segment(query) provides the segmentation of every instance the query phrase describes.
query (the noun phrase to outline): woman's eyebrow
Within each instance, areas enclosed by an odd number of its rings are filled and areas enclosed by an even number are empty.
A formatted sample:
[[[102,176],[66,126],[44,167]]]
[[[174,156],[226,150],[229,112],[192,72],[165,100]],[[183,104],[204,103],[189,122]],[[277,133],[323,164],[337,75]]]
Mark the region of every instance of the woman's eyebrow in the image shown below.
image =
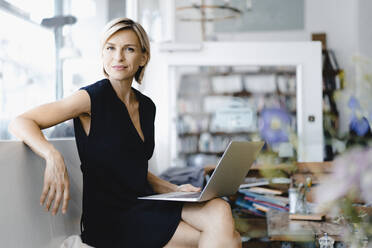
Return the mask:
[[[135,44],[125,44],[125,46],[133,46],[137,47],[139,45]]]
[[[123,46],[133,46],[137,47],[139,45],[135,44],[126,44]],[[107,44],[106,42],[106,47],[107,45],[110,46],[115,46],[116,44],[108,42]]]

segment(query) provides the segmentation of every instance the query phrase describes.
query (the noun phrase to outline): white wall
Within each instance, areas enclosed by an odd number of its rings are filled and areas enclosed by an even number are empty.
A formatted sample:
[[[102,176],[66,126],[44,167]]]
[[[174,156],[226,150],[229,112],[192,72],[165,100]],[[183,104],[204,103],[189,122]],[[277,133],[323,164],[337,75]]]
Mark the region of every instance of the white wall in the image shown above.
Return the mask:
[[[174,23],[175,21],[174,31],[175,41],[180,42],[198,42],[202,41],[201,25],[200,22],[188,22],[180,21],[177,17],[179,14],[183,16],[185,12],[191,15],[190,17],[194,18],[198,17],[197,12],[198,11],[187,11],[183,12],[183,11],[180,12],[176,10],[179,7],[190,6],[191,2],[192,1],[186,0],[179,0],[175,1],[175,18]]]
[[[372,22],[372,17],[371,13],[372,9],[372,1],[368,0],[359,0],[358,13],[358,35],[359,39],[358,42],[359,54],[368,58],[372,61],[372,30],[371,26]]]
[[[215,35],[217,40],[222,41],[306,41],[311,40],[311,33],[324,32],[327,34],[327,47],[334,51],[340,67],[345,70],[345,78],[346,88],[341,93],[337,99],[340,112],[340,133],[345,133],[348,129],[349,115],[345,108],[347,108],[347,101],[351,94],[356,95],[360,101],[364,101],[367,95],[365,88],[366,83],[363,78],[363,74],[368,73],[372,73],[372,31],[371,27],[372,21],[372,1],[368,0],[305,0],[305,25],[304,30],[282,31],[263,32],[229,33],[221,33],[213,34],[213,27],[209,26],[208,30],[210,36]],[[192,27],[190,23],[186,24],[182,24],[183,32],[176,32],[177,41],[189,41],[191,36],[194,41],[200,40],[200,24],[195,23]],[[363,68],[355,63],[352,58],[356,55],[369,59],[370,64],[364,64]]]
[[[370,15],[372,8],[372,2],[368,0],[305,0],[305,26],[304,30],[238,33],[236,32],[214,34],[212,25],[207,25],[207,31],[209,36],[213,36],[220,41],[307,41],[311,40],[311,33],[319,32],[323,32],[327,33],[327,44],[328,48],[334,50],[341,68],[345,69],[346,80],[351,84],[355,81],[355,68],[351,58],[359,53],[365,56],[372,57],[372,47],[371,43],[372,37],[370,26],[372,22]],[[183,42],[196,42],[201,40],[201,32],[200,23],[183,23],[176,20],[176,41]]]
[[[352,56],[357,53],[358,41],[358,21],[357,17],[358,1],[342,0],[305,0],[305,30],[265,32],[233,33],[219,34],[217,36],[218,40],[271,41],[306,41],[311,40],[311,33],[320,32],[325,32],[327,35],[327,47],[335,51],[340,67],[345,69],[347,80],[351,81],[355,74],[352,62]]]

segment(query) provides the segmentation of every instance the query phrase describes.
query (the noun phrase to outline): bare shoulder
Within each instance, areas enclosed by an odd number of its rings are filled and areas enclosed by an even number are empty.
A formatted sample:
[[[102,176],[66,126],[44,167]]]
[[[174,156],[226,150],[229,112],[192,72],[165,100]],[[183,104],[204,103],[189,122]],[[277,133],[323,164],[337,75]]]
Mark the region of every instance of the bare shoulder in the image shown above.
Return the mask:
[[[60,104],[67,108],[72,112],[74,118],[82,114],[90,114],[91,107],[91,103],[89,95],[86,90],[78,90],[78,91],[60,101]]]

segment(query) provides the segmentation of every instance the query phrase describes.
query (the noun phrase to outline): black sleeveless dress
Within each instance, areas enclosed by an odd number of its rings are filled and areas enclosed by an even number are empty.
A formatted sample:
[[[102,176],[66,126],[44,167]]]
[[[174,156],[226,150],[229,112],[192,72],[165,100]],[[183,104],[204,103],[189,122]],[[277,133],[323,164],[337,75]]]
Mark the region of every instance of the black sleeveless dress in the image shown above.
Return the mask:
[[[173,235],[180,221],[182,207],[182,203],[161,201],[138,200],[137,197],[153,194],[154,192],[147,180],[148,162],[154,151],[154,130],[155,106],[151,99],[133,88],[139,103],[139,111],[141,127],[145,140],[141,139],[130,118],[127,108],[117,95],[108,79],[104,79],[80,89],[88,91],[91,101],[91,124],[89,136],[84,131],[79,118],[74,118],[74,127],[77,146],[81,162],[81,168],[83,175],[83,198],[82,231],[81,237],[83,242],[94,247],[137,247],[156,248],[165,246]]]

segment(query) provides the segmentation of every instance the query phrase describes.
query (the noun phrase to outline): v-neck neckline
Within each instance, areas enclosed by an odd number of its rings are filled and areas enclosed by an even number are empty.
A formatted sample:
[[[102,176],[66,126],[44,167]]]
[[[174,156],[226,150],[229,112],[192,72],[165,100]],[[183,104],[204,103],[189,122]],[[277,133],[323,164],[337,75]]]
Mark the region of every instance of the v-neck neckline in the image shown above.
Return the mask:
[[[129,119],[130,124],[140,141],[144,144],[146,140],[146,139],[142,126],[143,121],[141,113],[141,106],[142,108],[141,99],[140,92],[139,92],[135,89],[132,86],[131,89],[134,93],[138,102],[138,112],[140,124],[140,128],[143,135],[143,139],[137,130],[129,113],[129,111],[125,103],[120,99],[112,85],[110,81],[107,78],[107,83],[108,83],[114,96],[120,103],[123,107]]]

